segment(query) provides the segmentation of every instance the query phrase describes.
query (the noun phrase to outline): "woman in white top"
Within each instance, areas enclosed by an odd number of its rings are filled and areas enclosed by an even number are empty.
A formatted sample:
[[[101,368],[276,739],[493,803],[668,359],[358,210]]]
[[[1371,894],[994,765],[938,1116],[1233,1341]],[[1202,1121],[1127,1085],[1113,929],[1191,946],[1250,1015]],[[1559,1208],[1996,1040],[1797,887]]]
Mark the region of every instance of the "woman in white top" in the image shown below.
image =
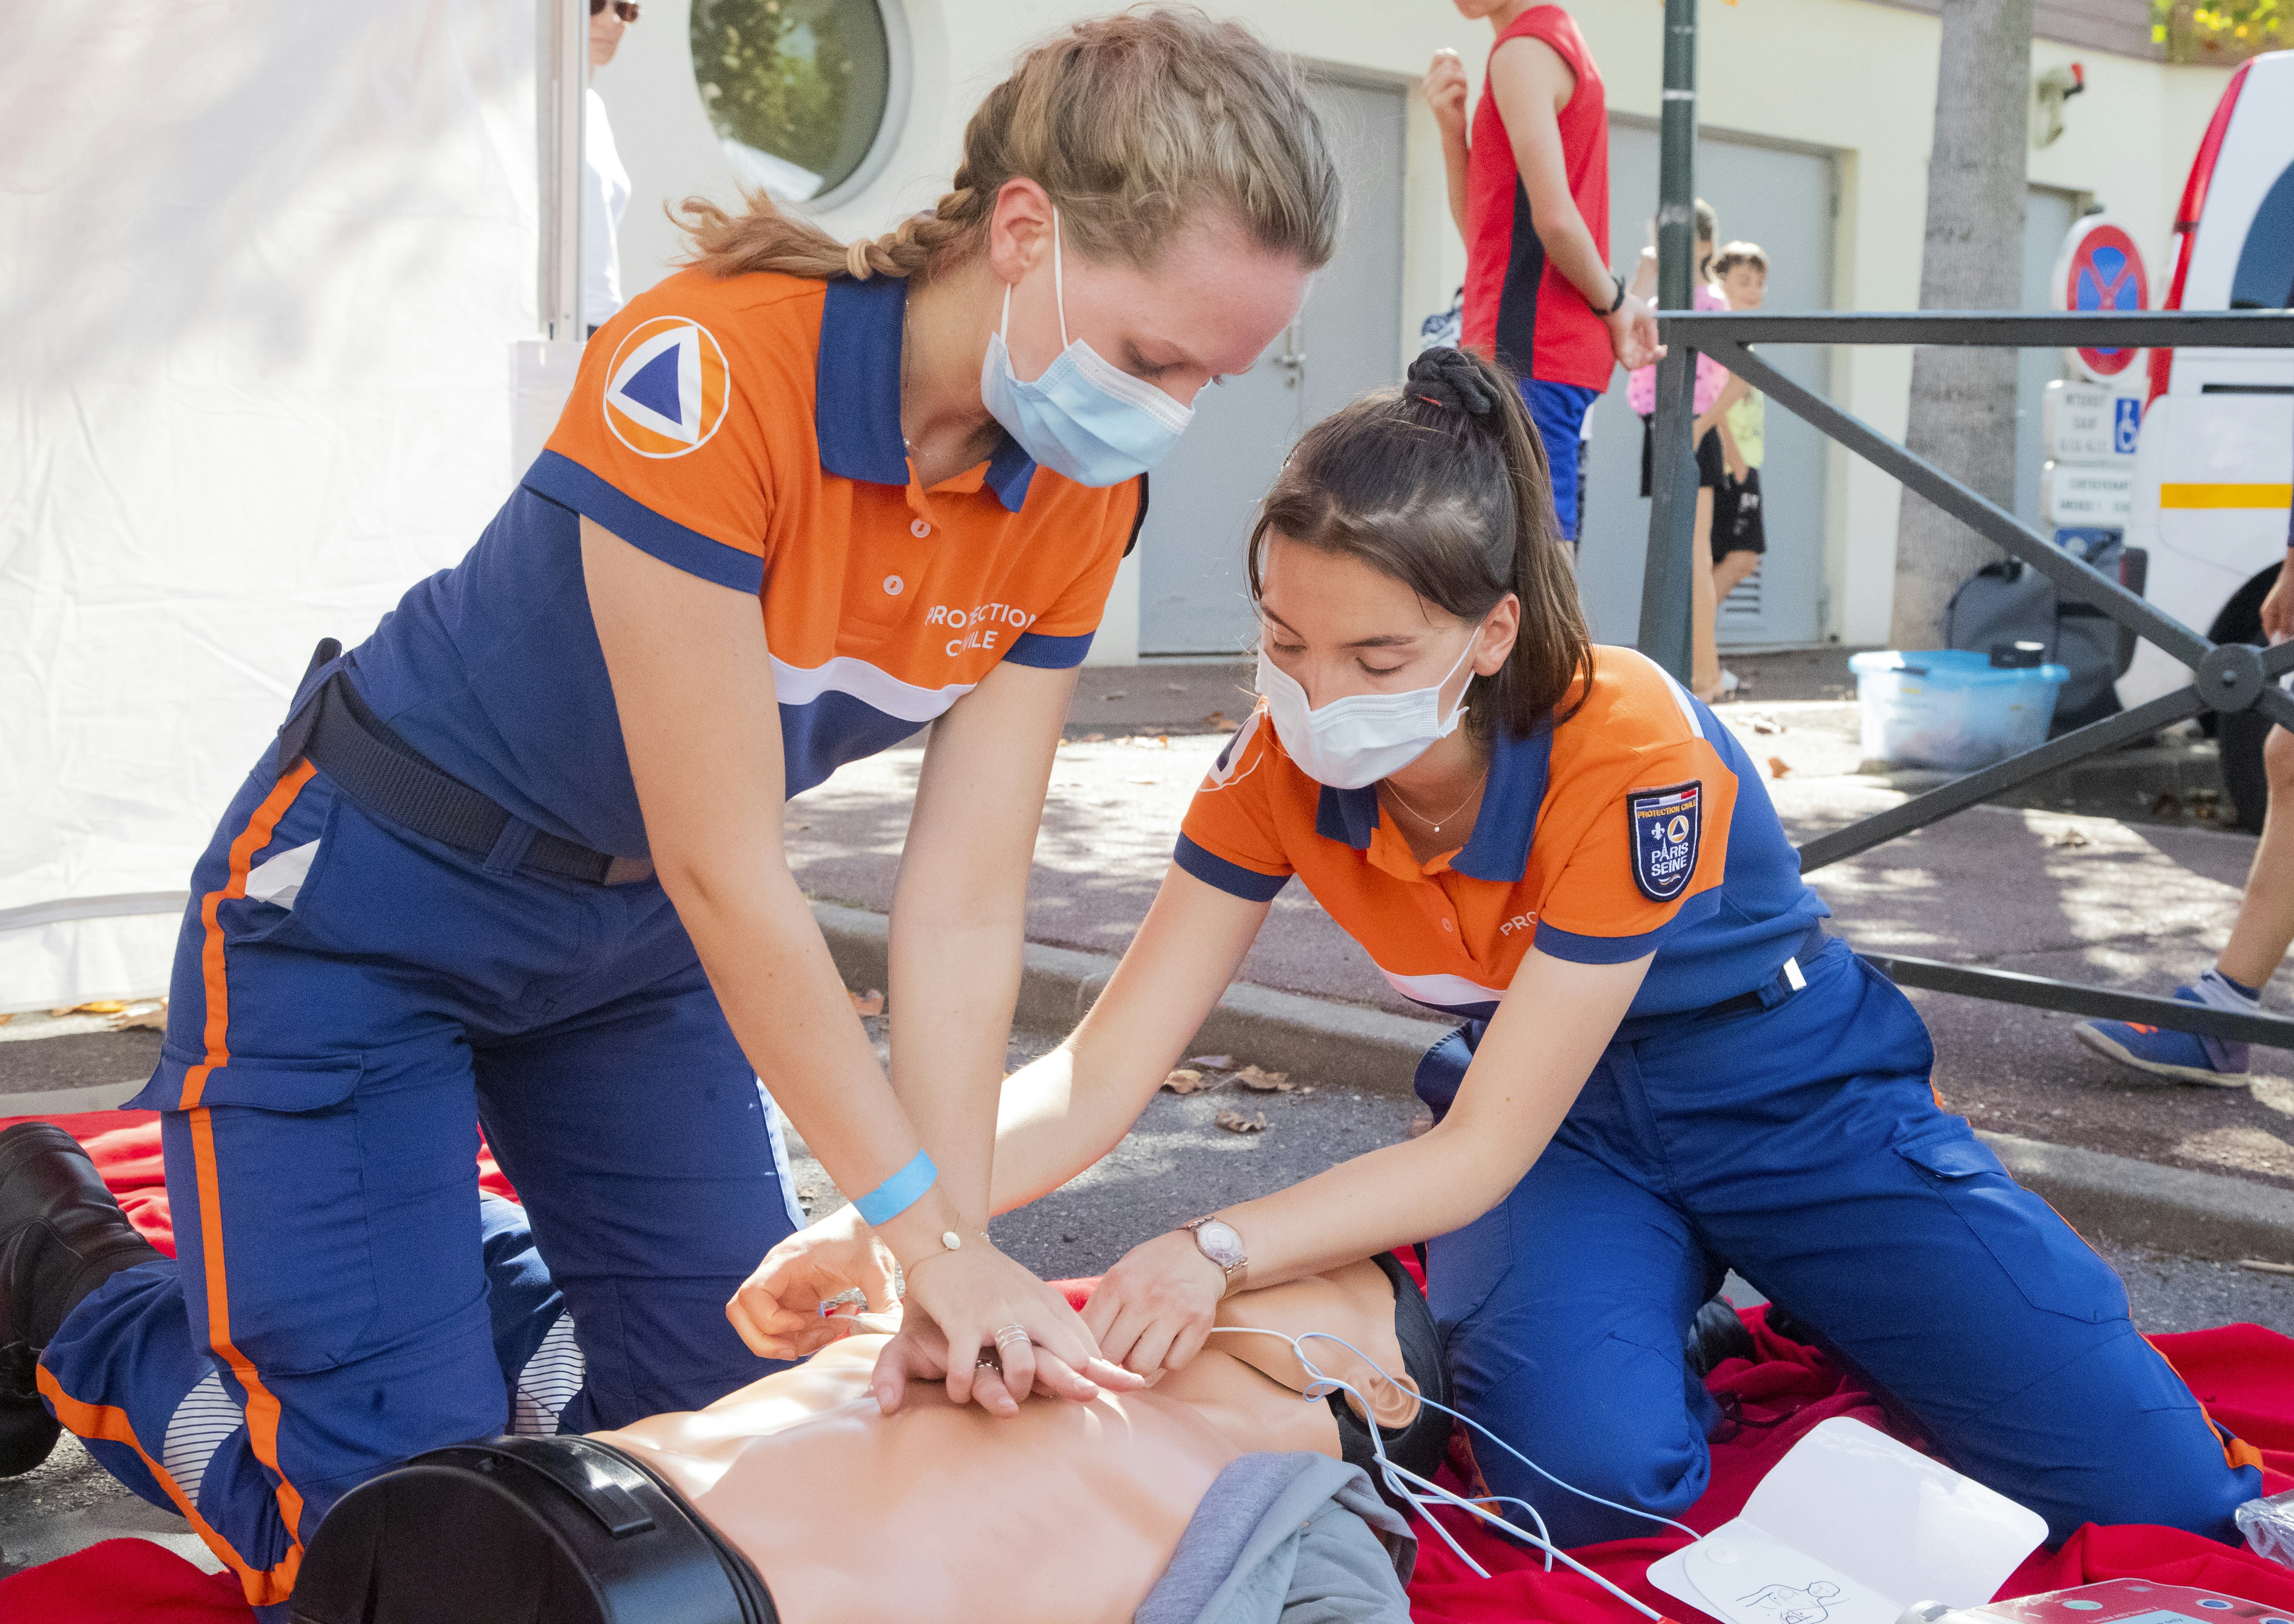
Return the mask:
[[[618,313],[623,304],[618,261],[617,230],[630,198],[630,183],[617,152],[605,104],[593,87],[586,89],[582,206],[582,310],[586,333],[591,333]],[[590,0],[589,59],[591,74],[612,61],[626,29],[640,14],[639,0]]]

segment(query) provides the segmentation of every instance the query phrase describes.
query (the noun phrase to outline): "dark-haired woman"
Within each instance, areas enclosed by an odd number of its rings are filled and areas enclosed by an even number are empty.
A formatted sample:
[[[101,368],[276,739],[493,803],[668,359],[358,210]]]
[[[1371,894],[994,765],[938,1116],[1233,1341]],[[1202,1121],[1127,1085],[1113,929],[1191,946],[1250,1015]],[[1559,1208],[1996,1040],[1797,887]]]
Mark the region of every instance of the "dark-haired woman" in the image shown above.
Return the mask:
[[[1078,1399],[1138,1378],[1105,1363],[1066,1301],[986,1239],[994,1119],[1020,966],[1028,862],[1077,667],[1145,505],[1144,478],[1215,376],[1248,368],[1288,321],[1335,243],[1338,183],[1299,72],[1240,25],[1147,7],[1074,25],[1029,52],[970,119],[953,185],[932,213],[850,246],[770,208],[694,209],[695,263],[630,302],[596,335],[549,444],[462,564],[415,586],[361,647],[319,665],[196,867],[162,1063],[138,1103],[161,1112],[180,1261],[141,1246],[69,1141],[37,1125],[0,1141],[0,1473],[37,1462],[61,1417],[139,1495],[184,1513],[256,1604],[283,1612],[305,1541],[330,1503],[392,1459],[508,1427],[580,1430],[702,1405],[757,1376],[762,1335],[737,1290],[802,1215],[777,1167],[776,1104],[899,1253],[911,1304],[902,1344],[947,1376],[949,1397],[1010,1416],[1034,1386]],[[890,1079],[872,1052],[781,848],[784,800],[932,723],[891,914],[891,978],[899,1031]],[[510,1218],[482,1233],[478,1122],[522,1197],[546,1275],[507,1279]]]
[[[995,1167],[999,1210],[1053,1190],[1118,1142],[1223,992],[1281,889],[1294,874],[1407,997],[1465,1021],[1420,1068],[1433,1130],[1139,1246],[1106,1277],[1085,1314],[1106,1352],[1141,1371],[1186,1364],[1226,1290],[1290,1279],[1340,1259],[1430,1238],[1430,1295],[1462,1409],[1544,1469],[1629,1511],[1568,1496],[1481,1436],[1473,1452],[1493,1490],[1533,1503],[1565,1545],[1648,1531],[1635,1511],[1679,1516],[1704,1490],[1715,1405],[1683,1358],[1684,1331],[1731,1263],[1899,1400],[1951,1463],[2044,1514],[2057,1539],[2087,1521],[2164,1522],[2231,1539],[2233,1508],[2260,1483],[2132,1324],[2118,1278],[1932,1097],[1929,1038],[1905,998],[1834,938],[1742,746],[1669,676],[1631,650],[1589,647],[1566,556],[1551,530],[1542,455],[1510,382],[1489,364],[1451,350],[1421,356],[1403,387],[1362,399],[1307,433],[1267,499],[1249,556],[1263,621],[1261,705],[1217,759],[1186,818],[1173,867],[1120,969],[1070,1040],[1007,1084]]]

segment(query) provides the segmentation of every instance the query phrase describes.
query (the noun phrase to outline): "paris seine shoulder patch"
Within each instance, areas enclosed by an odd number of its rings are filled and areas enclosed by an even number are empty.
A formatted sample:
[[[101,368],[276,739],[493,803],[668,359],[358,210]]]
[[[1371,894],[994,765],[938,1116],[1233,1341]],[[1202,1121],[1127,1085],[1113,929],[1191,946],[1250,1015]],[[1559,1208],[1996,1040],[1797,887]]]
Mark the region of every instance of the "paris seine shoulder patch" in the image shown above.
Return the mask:
[[[1667,787],[1631,792],[1626,799],[1631,840],[1633,880],[1643,895],[1654,902],[1669,902],[1680,896],[1696,869],[1701,833],[1701,780]]]

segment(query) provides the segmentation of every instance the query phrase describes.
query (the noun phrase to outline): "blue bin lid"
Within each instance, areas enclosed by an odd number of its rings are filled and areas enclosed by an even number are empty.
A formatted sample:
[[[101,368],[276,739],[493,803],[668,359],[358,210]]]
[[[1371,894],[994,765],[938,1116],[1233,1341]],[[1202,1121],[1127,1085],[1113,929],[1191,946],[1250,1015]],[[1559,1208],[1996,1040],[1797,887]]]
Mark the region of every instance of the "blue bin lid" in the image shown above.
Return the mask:
[[[1991,665],[1988,653],[1965,650],[1891,651],[1865,652],[1851,656],[1850,668],[1858,677],[1893,672],[1929,675],[1959,686],[2040,683],[2061,686],[2070,675],[2066,666],[2051,662],[2027,668],[1996,668]]]

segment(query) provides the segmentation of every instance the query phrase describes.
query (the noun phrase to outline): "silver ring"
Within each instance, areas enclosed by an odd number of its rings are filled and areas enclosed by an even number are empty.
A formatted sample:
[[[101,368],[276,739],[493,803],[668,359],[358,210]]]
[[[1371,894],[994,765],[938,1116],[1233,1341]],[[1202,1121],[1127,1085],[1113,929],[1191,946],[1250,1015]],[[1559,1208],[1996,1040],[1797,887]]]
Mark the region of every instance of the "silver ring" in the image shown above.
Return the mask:
[[[1032,1340],[1023,1327],[1014,1323],[1000,1328],[993,1333],[993,1338],[1000,1351],[1015,1344],[1029,1344]]]

